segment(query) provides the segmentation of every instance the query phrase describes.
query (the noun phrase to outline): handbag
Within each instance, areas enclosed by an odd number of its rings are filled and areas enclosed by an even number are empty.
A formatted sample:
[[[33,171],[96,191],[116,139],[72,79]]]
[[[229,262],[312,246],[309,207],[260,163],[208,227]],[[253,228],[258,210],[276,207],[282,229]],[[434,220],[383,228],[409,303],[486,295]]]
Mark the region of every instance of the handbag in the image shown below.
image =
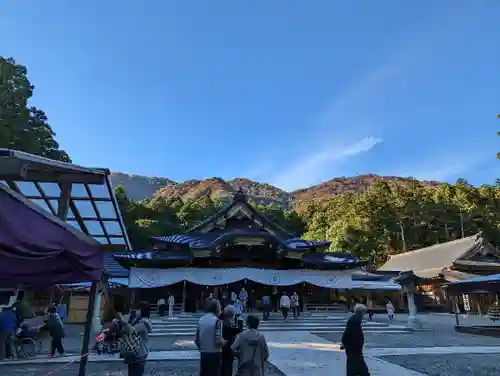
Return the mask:
[[[139,350],[141,346],[141,341],[140,336],[136,333],[128,333],[130,334],[125,334],[121,337],[120,342],[120,347],[121,353],[124,357],[128,358],[137,357],[139,353]]]
[[[141,337],[134,331],[129,332],[125,332],[120,339],[120,351],[122,355],[126,358],[131,358],[138,357],[141,346]]]

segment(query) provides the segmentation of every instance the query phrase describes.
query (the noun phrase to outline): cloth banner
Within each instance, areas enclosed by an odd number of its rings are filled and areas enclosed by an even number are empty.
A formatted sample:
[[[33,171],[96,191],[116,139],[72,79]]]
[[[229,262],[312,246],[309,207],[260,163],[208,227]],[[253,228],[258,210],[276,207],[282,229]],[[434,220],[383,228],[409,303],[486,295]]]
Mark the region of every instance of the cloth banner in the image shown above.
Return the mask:
[[[164,269],[130,268],[129,288],[154,288],[172,285],[184,281],[200,285],[213,286],[226,285],[246,279],[260,284],[272,286],[289,286],[299,284],[304,282],[321,287],[340,289],[368,289],[397,290],[401,289],[399,285],[388,281],[367,281],[351,280],[352,272],[338,271],[282,270],[245,268],[180,268]]]

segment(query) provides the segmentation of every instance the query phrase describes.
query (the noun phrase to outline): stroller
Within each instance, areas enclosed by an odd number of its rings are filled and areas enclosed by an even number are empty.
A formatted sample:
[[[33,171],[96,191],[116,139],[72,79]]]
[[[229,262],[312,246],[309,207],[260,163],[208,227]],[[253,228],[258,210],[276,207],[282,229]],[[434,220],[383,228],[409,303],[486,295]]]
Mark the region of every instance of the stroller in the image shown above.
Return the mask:
[[[105,329],[99,334],[95,338],[96,343],[95,345],[95,349],[98,355],[103,354],[112,354],[120,352],[119,340],[121,332],[118,323],[114,322],[109,328]]]
[[[96,340],[95,349],[98,355],[103,354],[113,354],[119,352],[119,342],[117,336],[113,334],[106,329],[95,337],[95,342]]]

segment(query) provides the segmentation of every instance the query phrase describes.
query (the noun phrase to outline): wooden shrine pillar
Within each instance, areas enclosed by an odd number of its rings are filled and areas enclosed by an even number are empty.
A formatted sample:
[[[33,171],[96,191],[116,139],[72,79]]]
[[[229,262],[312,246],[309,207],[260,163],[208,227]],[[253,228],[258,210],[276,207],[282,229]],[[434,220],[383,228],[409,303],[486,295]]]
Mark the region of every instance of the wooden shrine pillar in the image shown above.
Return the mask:
[[[182,309],[181,307],[182,312],[186,312],[186,307],[187,289],[187,283],[185,279],[183,282],[182,299]]]

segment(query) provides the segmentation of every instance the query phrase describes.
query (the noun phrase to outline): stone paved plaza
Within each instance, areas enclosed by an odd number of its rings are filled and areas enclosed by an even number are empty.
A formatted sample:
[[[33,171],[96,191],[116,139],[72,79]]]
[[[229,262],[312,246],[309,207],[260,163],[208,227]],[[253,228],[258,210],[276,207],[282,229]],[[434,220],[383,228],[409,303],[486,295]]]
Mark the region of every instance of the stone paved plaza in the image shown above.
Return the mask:
[[[456,333],[452,326],[452,318],[446,316],[441,319],[430,318],[424,324],[424,330],[411,332],[396,332],[366,333],[365,338],[366,345],[365,354],[372,376],[491,376],[500,375],[500,339],[466,334]],[[276,331],[266,332],[271,355],[266,375],[277,375],[296,376],[309,375],[320,376],[345,375],[345,356],[339,347],[340,333],[318,333],[302,331]],[[152,338],[152,350],[147,375],[197,375],[198,354],[192,342],[191,336]],[[19,362],[0,365],[0,376],[18,376],[75,375],[77,367],[75,356],[48,360],[45,355],[42,359],[30,359],[31,363]],[[118,358],[92,355],[89,363],[88,376],[108,376],[125,374],[125,367]],[[73,360],[75,363],[61,369],[64,365]]]
[[[0,370],[2,376],[45,376],[50,374],[54,376],[70,376],[77,375],[78,371],[78,364],[73,364],[58,371],[59,366],[55,364],[47,364],[43,365],[37,364],[38,365],[12,366],[3,366]],[[146,371],[145,376],[194,376],[198,375],[198,361],[167,361],[157,362],[149,362]],[[125,366],[120,362],[113,362],[109,363],[89,363],[87,370],[87,376],[126,376],[127,372]],[[283,374],[268,362],[266,365],[266,376],[283,376]]]

